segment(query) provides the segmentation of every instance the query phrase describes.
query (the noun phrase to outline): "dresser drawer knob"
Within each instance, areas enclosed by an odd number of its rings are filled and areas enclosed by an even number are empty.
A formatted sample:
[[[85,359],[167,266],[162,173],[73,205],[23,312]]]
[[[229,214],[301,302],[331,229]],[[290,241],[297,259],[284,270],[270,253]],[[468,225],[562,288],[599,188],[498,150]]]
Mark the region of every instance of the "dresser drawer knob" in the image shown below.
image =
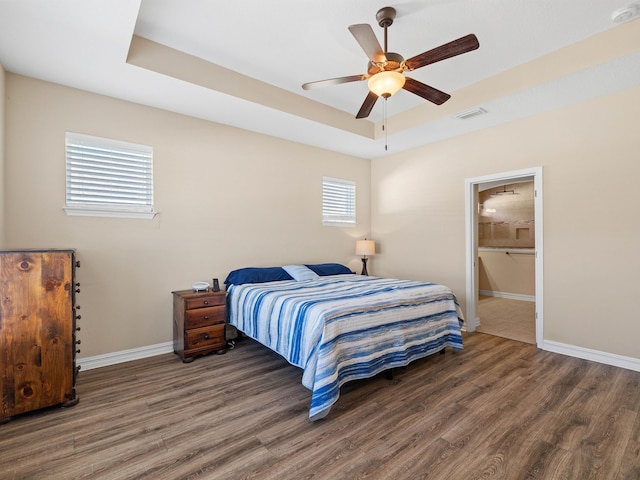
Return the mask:
[[[205,340],[209,340],[209,338],[210,338],[208,333],[205,333],[203,336]]]
[[[206,300],[202,302],[206,305],[207,305],[210,303]]]
[[[208,320],[209,318],[209,316],[207,315],[203,317],[205,318],[203,319]]]

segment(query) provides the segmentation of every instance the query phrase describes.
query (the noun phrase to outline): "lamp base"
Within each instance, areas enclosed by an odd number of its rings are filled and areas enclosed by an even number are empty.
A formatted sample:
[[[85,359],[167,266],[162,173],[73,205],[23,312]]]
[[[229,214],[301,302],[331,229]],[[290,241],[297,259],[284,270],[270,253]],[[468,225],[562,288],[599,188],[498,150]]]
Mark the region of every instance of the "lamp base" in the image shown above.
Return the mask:
[[[367,258],[363,257],[362,259],[362,263],[363,267],[362,272],[361,274],[367,276],[368,276],[367,265]]]

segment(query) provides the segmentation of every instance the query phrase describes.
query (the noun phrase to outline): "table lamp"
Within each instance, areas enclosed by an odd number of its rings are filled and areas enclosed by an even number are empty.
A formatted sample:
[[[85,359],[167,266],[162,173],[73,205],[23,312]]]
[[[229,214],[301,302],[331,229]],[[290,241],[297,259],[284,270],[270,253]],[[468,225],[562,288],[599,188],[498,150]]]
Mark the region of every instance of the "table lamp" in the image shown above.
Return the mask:
[[[362,265],[363,263],[362,275],[368,275],[367,268],[367,257],[375,254],[375,241],[371,240],[363,239],[365,240],[356,240],[356,249],[355,253],[362,256]]]

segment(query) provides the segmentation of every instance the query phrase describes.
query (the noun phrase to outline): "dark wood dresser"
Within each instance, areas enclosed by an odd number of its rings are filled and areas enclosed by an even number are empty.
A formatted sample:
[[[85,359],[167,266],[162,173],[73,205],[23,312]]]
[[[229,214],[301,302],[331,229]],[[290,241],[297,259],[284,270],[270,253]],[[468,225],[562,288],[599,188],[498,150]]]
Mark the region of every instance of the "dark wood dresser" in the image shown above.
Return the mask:
[[[226,351],[225,329],[226,315],[226,291],[207,291],[195,292],[191,290],[173,291],[173,339],[174,351],[185,363],[193,361],[196,356],[208,354],[212,352],[222,353]]]
[[[0,399],[0,421],[5,422],[15,415],[55,405],[72,406],[78,402],[75,389],[77,369],[75,363],[76,343],[76,318],[75,293],[80,292],[75,281],[75,269],[78,265],[74,250],[25,250],[21,251],[0,251]]]

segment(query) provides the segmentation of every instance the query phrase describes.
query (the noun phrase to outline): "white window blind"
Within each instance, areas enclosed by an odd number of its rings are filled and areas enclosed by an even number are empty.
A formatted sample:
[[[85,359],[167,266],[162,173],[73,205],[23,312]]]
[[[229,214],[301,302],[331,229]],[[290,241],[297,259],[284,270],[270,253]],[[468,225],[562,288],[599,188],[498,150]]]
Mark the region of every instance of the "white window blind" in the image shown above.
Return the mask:
[[[66,213],[73,215],[109,216],[145,218],[154,217],[153,198],[153,148],[148,146],[74,133],[66,132]]]
[[[322,204],[323,220],[323,225],[342,226],[356,226],[356,184],[352,181],[327,177],[323,177],[323,200]]]

